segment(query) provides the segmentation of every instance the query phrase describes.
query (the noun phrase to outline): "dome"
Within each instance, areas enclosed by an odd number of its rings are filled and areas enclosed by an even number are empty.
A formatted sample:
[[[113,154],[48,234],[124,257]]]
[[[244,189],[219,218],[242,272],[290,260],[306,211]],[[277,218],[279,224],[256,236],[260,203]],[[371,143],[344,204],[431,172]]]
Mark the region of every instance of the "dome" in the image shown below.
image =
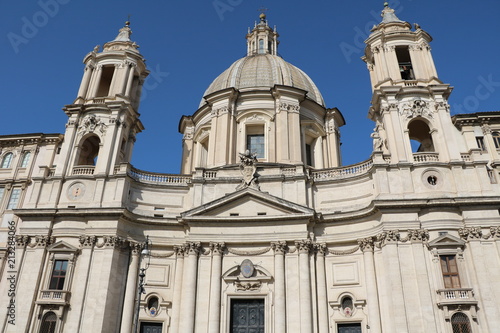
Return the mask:
[[[319,104],[325,106],[322,96],[315,84],[302,70],[285,61],[279,56],[267,53],[268,54],[255,54],[247,56],[236,61],[213,81],[205,92],[203,96],[228,88],[242,89],[249,88],[271,88],[277,85],[283,85],[301,89],[307,92],[307,97]],[[204,99],[201,100],[200,107],[205,103]]]

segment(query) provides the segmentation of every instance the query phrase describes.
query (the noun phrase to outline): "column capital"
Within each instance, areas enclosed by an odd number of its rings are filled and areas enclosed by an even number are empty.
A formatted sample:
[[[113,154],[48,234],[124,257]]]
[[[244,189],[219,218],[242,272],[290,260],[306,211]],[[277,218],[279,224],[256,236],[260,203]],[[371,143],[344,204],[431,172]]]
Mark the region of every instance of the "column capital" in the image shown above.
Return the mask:
[[[328,254],[328,249],[326,243],[316,243],[315,245],[314,243],[314,248],[319,255],[324,256],[327,254]]]
[[[366,238],[358,239],[358,243],[362,252],[373,252],[374,248],[374,237],[368,237]]]
[[[481,227],[466,227],[458,230],[460,237],[461,238],[465,240],[472,240],[481,239],[482,237],[482,232]]]
[[[285,241],[278,241],[274,242],[271,242],[271,247],[274,251],[275,255],[278,254],[285,254],[287,250],[287,245]]]
[[[306,240],[295,241],[295,244],[299,253],[305,253],[309,254],[313,247],[313,243],[310,239],[306,239]]]
[[[97,237],[95,236],[85,236],[83,235],[79,237],[79,241],[81,245],[81,247],[93,247],[97,242]]]
[[[181,244],[183,245],[175,245],[173,248],[175,253],[177,257],[184,257],[186,248],[185,244]]]
[[[200,254],[201,248],[201,243],[199,242],[186,242],[184,246],[185,246],[185,256],[194,255],[198,256]]]
[[[222,255],[224,251],[225,247],[225,243],[223,242],[218,242],[220,243],[214,242],[210,242],[209,247],[212,253],[212,255]]]

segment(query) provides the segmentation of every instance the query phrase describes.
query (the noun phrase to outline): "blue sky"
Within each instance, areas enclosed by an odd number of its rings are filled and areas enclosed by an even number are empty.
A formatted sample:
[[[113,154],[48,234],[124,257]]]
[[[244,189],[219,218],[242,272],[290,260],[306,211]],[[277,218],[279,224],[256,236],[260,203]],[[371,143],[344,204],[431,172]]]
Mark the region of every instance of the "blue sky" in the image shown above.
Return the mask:
[[[267,7],[268,24],[277,26],[280,37],[279,53],[284,59],[305,71],[314,81],[322,93],[328,107],[339,107],[347,123],[341,130],[343,165],[354,164],[370,157],[372,146],[370,135],[374,125],[367,117],[371,94],[367,66],[359,59],[363,52],[363,41],[373,24],[378,23],[383,1],[368,0],[350,1],[316,0],[308,2],[293,0],[220,0],[148,1],[43,0],[39,1],[3,1],[0,5],[0,25],[1,39],[0,66],[2,74],[0,134],[42,133],[64,133],[67,117],[61,108],[75,99],[83,72],[82,58],[96,46],[113,39],[130,13],[131,17],[132,39],[138,43],[151,72],[139,112],[146,130],[137,136],[132,165],[143,170],[166,173],[178,173],[180,168],[182,136],[177,132],[180,116],[194,113],[206,88],[223,71],[246,53],[245,34],[258,18],[258,7]],[[399,0],[390,2],[400,19],[419,24],[435,38],[431,46],[440,79],[456,87],[450,99],[452,114],[500,110],[500,40],[498,36],[500,29],[500,0],[468,1],[446,0]]]

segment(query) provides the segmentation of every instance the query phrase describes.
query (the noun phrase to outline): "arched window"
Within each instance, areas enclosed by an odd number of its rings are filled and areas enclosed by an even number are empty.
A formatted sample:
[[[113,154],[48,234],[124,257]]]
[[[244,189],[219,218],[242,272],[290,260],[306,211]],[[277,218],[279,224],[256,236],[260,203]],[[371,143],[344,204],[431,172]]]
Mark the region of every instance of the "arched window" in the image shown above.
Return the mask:
[[[495,148],[499,149],[500,147],[500,132],[492,132],[492,135],[495,146]]]
[[[451,321],[453,333],[470,333],[472,332],[469,319],[468,318],[464,313],[459,312],[455,314],[451,317]]]
[[[43,317],[39,333],[54,333],[55,331],[56,326],[57,322],[57,317],[55,313],[53,312],[48,312]]]
[[[11,167],[11,163],[13,158],[13,153],[10,153],[10,152],[6,154],[5,155],[2,160],[2,162],[0,168],[9,168]]]
[[[100,139],[96,136],[89,136],[81,145],[79,155],[76,165],[96,165],[99,149]]]
[[[409,137],[411,141],[412,150],[415,154],[415,152],[434,152],[435,150],[429,126],[422,120],[417,119],[412,121],[408,126],[409,133]]]
[[[22,159],[21,166],[22,168],[26,168],[28,165],[30,158],[31,153],[29,152],[25,152]]]

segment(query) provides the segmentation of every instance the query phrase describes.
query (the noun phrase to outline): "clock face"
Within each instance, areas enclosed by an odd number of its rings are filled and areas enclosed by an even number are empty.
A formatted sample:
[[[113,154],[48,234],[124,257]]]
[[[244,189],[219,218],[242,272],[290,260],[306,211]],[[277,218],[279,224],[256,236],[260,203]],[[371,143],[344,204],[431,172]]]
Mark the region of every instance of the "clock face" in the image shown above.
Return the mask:
[[[67,195],[70,200],[78,200],[82,198],[85,192],[85,186],[83,183],[79,182],[72,184],[68,189]]]

